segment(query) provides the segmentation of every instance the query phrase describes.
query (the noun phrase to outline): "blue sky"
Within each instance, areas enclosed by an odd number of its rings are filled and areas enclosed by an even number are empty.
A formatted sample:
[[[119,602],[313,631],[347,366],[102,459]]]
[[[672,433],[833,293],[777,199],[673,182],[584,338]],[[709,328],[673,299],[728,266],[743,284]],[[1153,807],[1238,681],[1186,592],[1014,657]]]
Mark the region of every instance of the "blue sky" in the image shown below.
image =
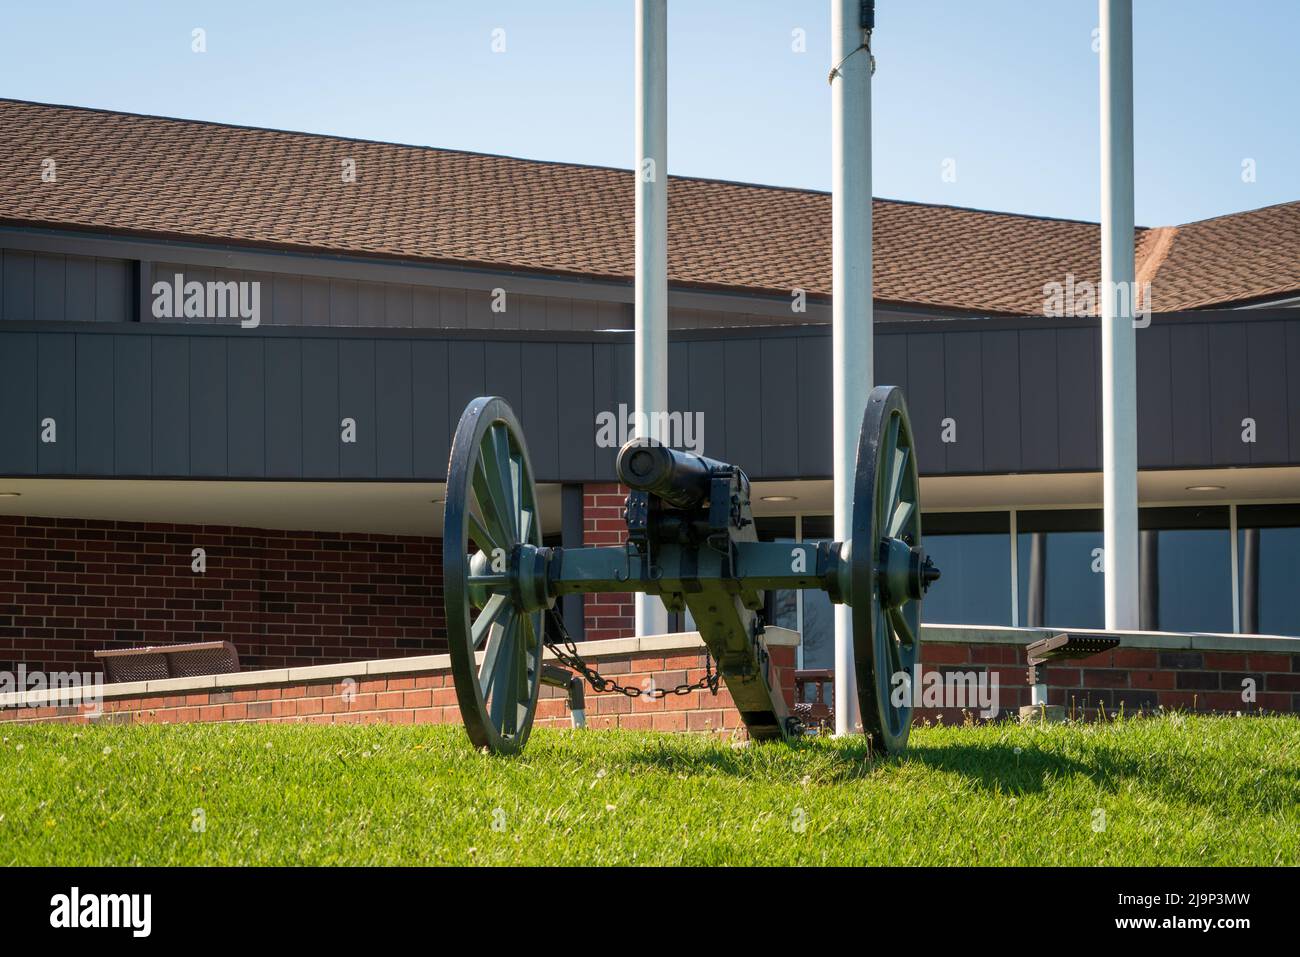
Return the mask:
[[[78,2],[47,4],[4,0],[0,14],[0,96],[629,168],[633,149],[633,0],[402,2]],[[1098,59],[1092,48],[1096,0],[877,0],[874,187],[877,196],[1093,220],[1098,218]],[[1300,198],[1300,4],[1292,0],[1135,0],[1137,220],[1144,225],[1173,224]],[[825,0],[669,0],[669,166],[673,173],[818,189],[829,188],[829,3]],[[207,53],[191,52],[191,30],[206,30]],[[806,53],[792,50],[795,29],[806,31]],[[504,29],[505,53],[492,52],[492,33]],[[1242,162],[1254,160],[1256,181],[1242,182]],[[956,182],[941,177],[947,159],[955,160]]]

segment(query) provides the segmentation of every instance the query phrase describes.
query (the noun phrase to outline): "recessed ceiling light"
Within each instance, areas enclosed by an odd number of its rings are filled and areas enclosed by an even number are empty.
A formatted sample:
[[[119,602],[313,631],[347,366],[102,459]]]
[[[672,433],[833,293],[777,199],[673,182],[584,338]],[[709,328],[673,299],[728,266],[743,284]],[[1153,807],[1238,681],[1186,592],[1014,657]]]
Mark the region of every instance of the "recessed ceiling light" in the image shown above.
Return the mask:
[[[1217,491],[1224,490],[1225,486],[1210,484],[1205,485],[1195,485],[1186,487],[1187,491],[1202,492]]]
[[[20,492],[9,491],[0,492],[0,498],[15,498],[21,496]]]
[[[769,495],[760,497],[762,501],[772,503],[777,503],[792,502],[797,500],[797,496],[787,495]]]

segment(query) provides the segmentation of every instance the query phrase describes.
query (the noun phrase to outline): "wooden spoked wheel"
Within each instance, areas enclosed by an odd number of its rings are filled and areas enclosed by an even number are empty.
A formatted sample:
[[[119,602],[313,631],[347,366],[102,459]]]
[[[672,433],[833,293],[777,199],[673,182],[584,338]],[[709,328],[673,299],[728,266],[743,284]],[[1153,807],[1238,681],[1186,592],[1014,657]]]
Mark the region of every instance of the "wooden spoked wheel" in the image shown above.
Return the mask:
[[[542,669],[542,615],[545,602],[535,585],[541,529],[536,490],[527,450],[516,417],[503,398],[482,397],[472,401],[461,418],[452,444],[444,509],[443,550],[444,594],[452,670],[461,716],[474,746],[496,753],[518,753],[527,741],[536,709]]]
[[[850,581],[857,693],[864,730],[876,744],[892,754],[905,748],[912,719],[912,683],[920,649],[920,610],[925,591],[940,574],[923,553],[919,493],[919,481],[911,427],[901,388],[880,385],[871,391],[860,434],[855,479]]]

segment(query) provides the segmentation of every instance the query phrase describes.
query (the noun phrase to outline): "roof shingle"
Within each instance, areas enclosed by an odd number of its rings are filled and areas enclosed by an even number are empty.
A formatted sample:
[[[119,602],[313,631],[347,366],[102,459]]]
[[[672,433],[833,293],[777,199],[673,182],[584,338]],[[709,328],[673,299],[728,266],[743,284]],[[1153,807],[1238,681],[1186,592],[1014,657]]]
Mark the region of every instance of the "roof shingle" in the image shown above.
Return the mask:
[[[632,172],[0,99],[0,222],[556,273],[625,280],[632,276],[634,223]],[[1099,267],[1097,224],[876,199],[874,206],[874,294],[881,301],[993,313],[1042,314],[1044,283],[1098,278]],[[673,284],[783,294],[798,286],[814,296],[831,294],[831,198],[825,193],[672,176],[669,183],[669,275]],[[1138,272],[1151,280],[1156,312],[1215,305],[1300,291],[1300,202],[1162,230],[1137,232]],[[56,182],[42,182],[41,162],[50,157],[57,164]],[[344,159],[356,161],[356,181],[346,184],[341,173]]]

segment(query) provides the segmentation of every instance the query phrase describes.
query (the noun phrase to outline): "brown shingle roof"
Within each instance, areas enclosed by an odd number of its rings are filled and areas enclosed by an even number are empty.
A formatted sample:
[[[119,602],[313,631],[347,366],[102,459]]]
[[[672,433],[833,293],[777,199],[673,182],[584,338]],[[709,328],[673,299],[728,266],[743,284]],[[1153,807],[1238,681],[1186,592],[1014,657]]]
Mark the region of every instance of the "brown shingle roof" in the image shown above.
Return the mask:
[[[621,279],[630,279],[633,261],[633,193],[631,172],[0,99],[0,222],[83,229]],[[1098,229],[1095,224],[876,199],[874,249],[875,294],[882,301],[995,313],[1040,314],[1044,283],[1098,277]],[[794,287],[829,296],[831,200],[825,193],[676,177],[670,179],[669,273],[674,284],[786,294]],[[1300,202],[1163,230],[1138,230],[1138,269],[1152,279],[1157,312],[1220,304],[1300,291]],[[48,157],[57,163],[57,181],[42,182],[41,162]],[[343,160],[356,160],[356,182],[343,183]]]
[[[1293,202],[1186,224],[1172,229],[1172,238],[1155,273],[1152,289],[1155,311],[1171,311],[1282,297],[1300,292],[1300,202]]]

